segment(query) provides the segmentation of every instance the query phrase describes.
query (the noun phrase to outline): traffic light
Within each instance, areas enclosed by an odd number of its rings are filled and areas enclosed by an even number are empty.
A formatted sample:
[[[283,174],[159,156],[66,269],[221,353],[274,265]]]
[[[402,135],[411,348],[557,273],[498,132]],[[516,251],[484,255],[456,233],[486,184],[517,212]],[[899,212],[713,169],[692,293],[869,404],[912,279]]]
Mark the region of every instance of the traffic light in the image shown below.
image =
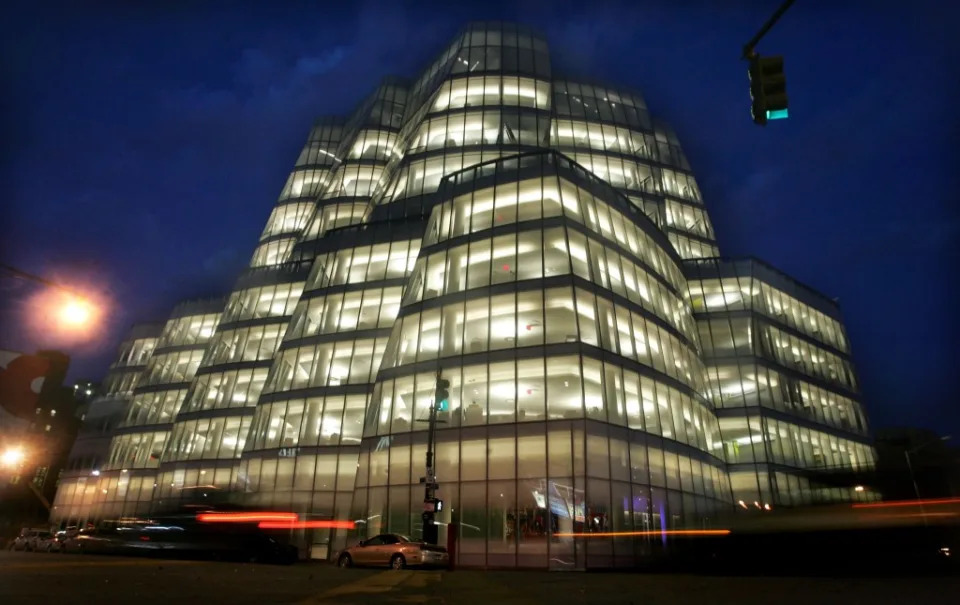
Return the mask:
[[[751,110],[754,122],[760,125],[765,125],[768,120],[783,119],[788,118],[788,100],[783,69],[783,56],[762,57],[754,53],[750,58],[749,76],[750,80],[750,92],[752,100],[752,106]]]
[[[422,512],[422,538],[425,543],[430,544],[437,544],[439,536],[438,527],[434,520],[434,512]]]
[[[435,401],[436,411],[447,411],[449,408],[449,388],[450,384],[449,380],[440,378],[438,379],[436,384]]]

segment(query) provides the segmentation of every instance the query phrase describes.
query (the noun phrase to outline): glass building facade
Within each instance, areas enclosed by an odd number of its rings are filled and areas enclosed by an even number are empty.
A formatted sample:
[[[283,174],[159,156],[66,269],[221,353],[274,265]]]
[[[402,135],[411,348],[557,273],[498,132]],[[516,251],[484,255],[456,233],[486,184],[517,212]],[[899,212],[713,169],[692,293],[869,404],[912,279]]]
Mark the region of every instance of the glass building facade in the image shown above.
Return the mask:
[[[51,520],[79,524],[103,518],[108,512],[107,499],[110,483],[103,471],[111,457],[113,437],[127,414],[132,396],[136,390],[163,330],[163,324],[138,324],[133,326],[119,346],[117,357],[110,367],[102,383],[102,390],[90,403],[81,419],[81,427],[70,453],[67,465],[60,478],[56,495],[51,507]],[[145,497],[147,503],[152,495],[152,479]],[[108,510],[113,511],[112,503]]]
[[[449,408],[440,413],[436,465],[442,510],[440,540],[457,524],[459,564],[480,567],[582,568],[628,566],[670,544],[669,529],[709,529],[735,508],[871,497],[848,488],[826,487],[817,472],[870,467],[874,460],[844,333],[835,304],[757,261],[722,261],[701,193],[673,130],[655,119],[637,93],[553,78],[547,41],[522,25],[471,23],[414,81],[386,78],[348,117],[317,120],[269,217],[249,265],[223,304],[174,313],[144,369],[97,485],[103,495],[98,518],[156,511],[216,490],[251,505],[295,510],[308,518],[354,520],[355,530],[309,530],[294,536],[312,557],[326,558],[357,539],[388,531],[420,536],[428,417],[438,374],[451,382]],[[136,498],[119,495],[121,475],[142,476]]]
[[[854,484],[840,485],[832,478],[875,467],[875,459],[847,340],[836,303],[758,260],[703,259],[685,262],[691,304],[696,318],[703,355],[707,364],[711,397],[719,419],[734,498],[740,508],[805,504],[861,498]]]

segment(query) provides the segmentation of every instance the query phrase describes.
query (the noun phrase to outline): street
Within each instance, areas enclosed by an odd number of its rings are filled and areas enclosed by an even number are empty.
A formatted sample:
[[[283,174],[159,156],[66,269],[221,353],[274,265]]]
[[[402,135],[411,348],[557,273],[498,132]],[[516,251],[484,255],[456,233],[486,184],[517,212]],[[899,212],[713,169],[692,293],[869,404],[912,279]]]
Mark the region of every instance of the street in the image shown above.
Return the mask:
[[[96,556],[1,552],[0,557],[0,603],[9,604],[53,602],[62,605],[102,602],[144,605],[164,603],[228,603],[232,605],[282,603],[307,605],[313,603],[421,603],[448,604],[487,603],[524,605],[547,602],[578,603],[708,604],[717,603],[843,603],[941,603],[960,593],[960,577],[813,578],[809,577],[724,577],[671,574],[662,575],[618,573],[554,573],[538,571],[495,571],[459,570],[454,572],[413,570],[341,569],[321,563],[303,563],[287,567],[249,564]]]

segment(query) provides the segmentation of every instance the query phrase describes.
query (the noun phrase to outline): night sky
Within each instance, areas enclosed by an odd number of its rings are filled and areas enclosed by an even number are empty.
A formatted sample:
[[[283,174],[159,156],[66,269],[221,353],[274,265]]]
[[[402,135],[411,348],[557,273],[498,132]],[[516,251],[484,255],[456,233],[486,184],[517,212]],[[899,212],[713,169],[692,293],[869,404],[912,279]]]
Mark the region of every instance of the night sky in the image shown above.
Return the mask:
[[[71,377],[102,376],[123,333],[134,320],[161,320],[181,298],[227,293],[250,254],[315,116],[346,113],[387,74],[415,76],[469,19],[503,19],[523,22],[545,32],[551,45],[554,74],[585,77],[642,92],[654,114],[672,123],[693,166],[725,256],[755,255],[841,302],[873,426],[916,425],[960,435],[954,300],[960,232],[958,95],[958,2],[799,0],[758,47],[762,54],[784,54],[791,118],[761,129],[750,121],[746,64],[739,60],[741,48],[779,4],[779,0],[704,2],[663,0],[620,4],[555,2],[405,4],[322,2],[231,3],[195,2],[95,2],[7,4],[0,35],[2,54],[2,195],[0,261],[97,292],[112,302],[100,336],[86,344],[64,342],[25,326],[32,286],[3,279],[0,348],[27,350],[62,345],[74,358]]]

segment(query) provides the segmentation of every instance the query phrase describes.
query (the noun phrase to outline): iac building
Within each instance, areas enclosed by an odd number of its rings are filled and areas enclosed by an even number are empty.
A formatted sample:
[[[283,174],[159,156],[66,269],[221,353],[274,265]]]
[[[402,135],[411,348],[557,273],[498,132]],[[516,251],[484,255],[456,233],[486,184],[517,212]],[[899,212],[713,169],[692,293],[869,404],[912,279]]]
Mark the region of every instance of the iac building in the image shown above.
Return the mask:
[[[122,402],[123,413],[99,468],[77,471],[60,484],[53,521],[72,522],[142,515],[220,494],[253,506],[297,511],[306,518],[354,520],[357,529],[308,530],[297,536],[313,557],[331,557],[348,543],[386,531],[420,536],[427,423],[439,374],[451,383],[448,409],[439,413],[436,450],[441,544],[451,522],[458,523],[458,564],[481,567],[583,568],[628,565],[670,541],[669,530],[712,528],[727,511],[876,497],[836,478],[873,467],[874,454],[840,313],[834,302],[759,260],[723,258],[690,165],[670,127],[653,118],[638,93],[554,77],[547,41],[526,27],[497,22],[469,24],[415,80],[384,79],[349,117],[317,119],[270,214],[249,265],[225,299],[186,301],[175,308],[159,334],[130,334],[105,382],[105,398]]]

